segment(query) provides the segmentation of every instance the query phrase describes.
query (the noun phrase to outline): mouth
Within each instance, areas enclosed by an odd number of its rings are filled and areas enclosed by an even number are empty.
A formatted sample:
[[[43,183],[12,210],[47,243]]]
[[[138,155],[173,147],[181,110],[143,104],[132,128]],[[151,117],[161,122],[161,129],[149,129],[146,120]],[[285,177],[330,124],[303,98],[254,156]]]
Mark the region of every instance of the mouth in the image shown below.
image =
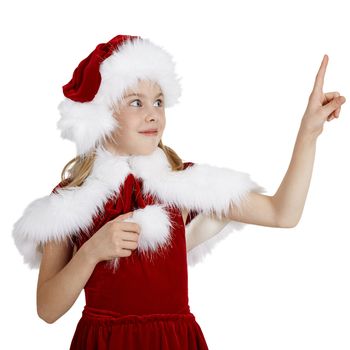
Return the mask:
[[[138,132],[140,133],[147,136],[154,136],[158,134],[158,131],[155,129],[146,131],[142,132]]]

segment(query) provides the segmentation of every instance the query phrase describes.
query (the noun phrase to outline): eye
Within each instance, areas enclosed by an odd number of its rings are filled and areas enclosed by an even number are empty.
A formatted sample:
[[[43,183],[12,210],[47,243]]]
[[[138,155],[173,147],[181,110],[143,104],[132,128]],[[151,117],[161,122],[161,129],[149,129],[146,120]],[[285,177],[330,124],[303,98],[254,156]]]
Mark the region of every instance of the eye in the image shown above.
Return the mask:
[[[135,102],[138,102],[136,101],[141,102],[139,99],[137,99],[133,101],[129,104],[131,105]],[[132,105],[136,107],[138,106]]]
[[[159,107],[162,106],[162,101],[163,103],[162,99],[157,99],[156,102],[159,101],[160,103]]]
[[[139,99],[135,99],[137,100],[133,100],[130,104],[131,106],[140,107],[140,105],[136,105],[133,103],[140,102],[141,104],[141,100]],[[159,104],[158,107],[162,106],[163,101],[161,100],[163,99],[157,99],[156,102],[156,104],[159,100]]]

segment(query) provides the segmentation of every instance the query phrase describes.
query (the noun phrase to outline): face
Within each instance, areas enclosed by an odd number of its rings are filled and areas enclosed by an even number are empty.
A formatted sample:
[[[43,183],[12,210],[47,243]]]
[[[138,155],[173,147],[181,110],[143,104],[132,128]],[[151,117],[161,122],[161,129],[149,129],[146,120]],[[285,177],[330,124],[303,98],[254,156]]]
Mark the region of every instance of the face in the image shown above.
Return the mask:
[[[166,122],[165,121],[164,99],[159,84],[146,80],[139,80],[138,84],[133,88],[126,90],[122,99],[118,104],[114,106],[114,112],[113,116],[117,119],[119,126],[111,136],[107,138],[104,144],[105,148],[111,152],[120,155],[146,155],[152,153],[157,147],[162,137]],[[157,133],[152,134],[140,133],[150,129],[157,129]]]

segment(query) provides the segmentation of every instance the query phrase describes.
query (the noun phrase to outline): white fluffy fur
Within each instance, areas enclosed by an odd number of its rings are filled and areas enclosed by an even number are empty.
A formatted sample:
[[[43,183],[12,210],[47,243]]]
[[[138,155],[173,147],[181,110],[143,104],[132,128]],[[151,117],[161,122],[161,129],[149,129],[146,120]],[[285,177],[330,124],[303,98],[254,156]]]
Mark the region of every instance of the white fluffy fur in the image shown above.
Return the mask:
[[[88,103],[75,102],[67,98],[58,105],[58,107],[61,117],[57,123],[57,128],[61,130],[61,137],[76,143],[77,154],[83,154],[88,152],[91,148],[95,148],[100,141],[102,144],[108,134],[112,133],[119,125],[117,119],[112,117],[111,112],[105,105],[97,104],[92,102]]]
[[[227,215],[230,203],[238,205],[244,197],[249,191],[256,190],[260,191],[264,189],[251,180],[249,174],[235,170],[221,167],[216,167],[206,164],[195,164],[182,171],[176,172],[171,172],[167,163],[165,154],[159,148],[151,157],[155,159],[149,162],[147,158],[138,158],[131,160],[134,173],[144,179],[144,188],[145,192],[149,192],[168,204],[193,210],[201,211],[205,216],[214,213],[221,218],[222,214]]]
[[[140,236],[138,244],[138,249],[140,252],[155,251],[158,247],[166,245],[171,242],[170,235],[170,229],[172,226],[171,221],[168,216],[164,204],[160,205],[157,204],[153,205],[148,205],[143,209],[139,209],[133,212],[132,218],[129,218],[123,221],[137,222],[141,228]]]
[[[162,48],[154,44],[148,39],[141,39],[137,38],[132,41],[126,41],[110,56],[100,64],[101,83],[99,89],[93,100],[89,102],[76,102],[66,98],[57,106],[62,118],[57,123],[57,127],[61,132],[61,137],[76,142],[77,154],[85,154],[98,145],[118,126],[116,121],[112,114],[112,103],[120,100],[127,88],[134,88],[137,83],[138,79],[148,79],[158,83],[164,95],[164,107],[170,107],[178,102],[181,93],[180,78],[176,76],[174,63],[171,55]]]
[[[120,186],[131,172],[136,177],[143,178],[143,191],[153,194],[163,205],[154,205],[135,211],[131,219],[141,225],[140,246],[140,251],[154,250],[163,245],[169,243],[169,234],[171,223],[164,208],[165,205],[199,211],[200,215],[187,226],[186,240],[188,244],[189,256],[189,263],[193,265],[204,258],[209,247],[225,237],[230,230],[242,228],[242,223],[222,221],[214,223],[212,219],[207,219],[208,214],[215,213],[220,219],[222,213],[227,213],[230,203],[238,205],[248,191],[257,191],[262,192],[266,190],[251,180],[248,174],[231,169],[212,166],[205,164],[196,164],[182,171],[173,172],[165,154],[162,149],[158,147],[151,155],[123,156],[115,155],[99,146],[93,169],[90,175],[81,187],[57,189],[57,192],[33,201],[25,210],[22,217],[15,223],[13,233],[16,245],[24,258],[24,262],[35,268],[39,266],[41,253],[38,249],[39,243],[44,243],[50,240],[59,240],[79,234],[80,230],[87,231],[92,223],[92,218],[103,206],[105,202],[110,196],[118,194]]]

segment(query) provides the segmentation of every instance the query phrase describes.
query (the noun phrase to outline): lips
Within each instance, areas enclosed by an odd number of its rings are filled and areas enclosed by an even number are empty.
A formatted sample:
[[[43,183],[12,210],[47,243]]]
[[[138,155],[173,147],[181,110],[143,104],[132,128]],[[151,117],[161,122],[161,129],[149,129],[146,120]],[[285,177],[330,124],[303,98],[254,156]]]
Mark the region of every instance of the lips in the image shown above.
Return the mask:
[[[142,131],[139,133],[156,133],[159,131],[156,129],[150,129]]]
[[[139,132],[142,134],[148,136],[153,136],[157,135],[158,131],[157,129],[150,129],[145,131]]]

